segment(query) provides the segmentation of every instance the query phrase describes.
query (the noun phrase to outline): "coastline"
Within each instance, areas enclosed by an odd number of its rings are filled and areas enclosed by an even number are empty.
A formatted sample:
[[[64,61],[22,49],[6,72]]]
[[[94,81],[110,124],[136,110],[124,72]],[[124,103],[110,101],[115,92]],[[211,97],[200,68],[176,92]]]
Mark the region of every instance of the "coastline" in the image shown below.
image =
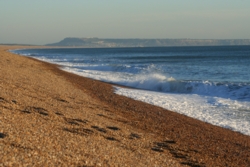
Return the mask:
[[[80,76],[60,70],[57,66],[30,58],[19,56],[9,53],[7,49],[18,48],[22,46],[0,46],[0,64],[1,68],[0,91],[0,113],[1,129],[0,146],[1,150],[0,154],[4,157],[0,162],[4,166],[10,166],[15,164],[29,164],[33,163],[39,165],[49,164],[53,166],[64,164],[79,166],[85,165],[90,166],[114,166],[123,164],[141,166],[153,165],[164,166],[250,166],[250,137],[233,131],[212,125],[148,104],[114,94],[112,85]]]

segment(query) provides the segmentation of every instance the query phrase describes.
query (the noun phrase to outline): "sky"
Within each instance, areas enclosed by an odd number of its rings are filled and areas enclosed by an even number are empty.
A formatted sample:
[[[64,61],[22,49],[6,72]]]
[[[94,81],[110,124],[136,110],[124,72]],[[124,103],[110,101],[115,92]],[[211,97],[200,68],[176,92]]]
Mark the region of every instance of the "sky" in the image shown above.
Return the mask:
[[[0,0],[0,43],[36,44],[41,45],[58,42],[66,37],[77,37],[120,38],[161,38],[159,39],[170,38],[178,39],[180,38],[203,39],[250,39],[250,0],[208,0],[204,1],[198,0],[76,0],[72,1],[66,0],[42,0],[38,1],[30,0]]]

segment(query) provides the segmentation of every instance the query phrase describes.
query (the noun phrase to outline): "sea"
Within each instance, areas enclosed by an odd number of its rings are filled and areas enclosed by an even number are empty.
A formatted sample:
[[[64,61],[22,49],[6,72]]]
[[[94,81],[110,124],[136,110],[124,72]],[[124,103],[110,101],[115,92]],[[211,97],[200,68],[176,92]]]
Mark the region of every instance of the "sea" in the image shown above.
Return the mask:
[[[242,133],[250,136],[250,46],[200,46],[198,47],[146,47],[124,48],[64,48],[42,49],[33,49],[11,50],[11,52],[21,55],[35,58],[44,61],[56,64],[61,65],[61,69],[73,73],[86,77],[128,87],[129,88],[122,88],[118,86],[114,86],[114,93],[125,96],[170,110],[208,123]]]

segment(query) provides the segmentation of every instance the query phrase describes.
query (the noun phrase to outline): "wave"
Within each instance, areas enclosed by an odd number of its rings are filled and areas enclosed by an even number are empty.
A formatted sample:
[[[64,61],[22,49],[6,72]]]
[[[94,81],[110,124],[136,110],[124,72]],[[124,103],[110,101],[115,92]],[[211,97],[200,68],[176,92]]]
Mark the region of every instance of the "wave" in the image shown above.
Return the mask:
[[[132,81],[122,82],[120,84],[137,88],[161,92],[174,93],[192,94],[196,94],[210,96],[220,97],[224,98],[228,98],[236,100],[250,100],[250,84],[246,83],[231,83],[221,82],[199,81],[187,81],[177,80],[171,77],[168,78],[163,75],[157,74],[151,74],[147,75],[141,75],[134,77]]]
[[[169,93],[190,94],[196,94],[201,95],[218,97],[231,99],[233,100],[237,100],[250,101],[250,83],[240,83],[218,82],[206,81],[178,80],[172,77],[167,77],[166,75],[159,73],[143,73],[135,74],[127,72],[122,72],[106,71],[102,69],[102,71],[95,70],[91,69],[92,70],[87,70],[69,67],[65,67],[64,70],[83,76],[103,81],[117,84],[134,88],[154,91],[161,92]]]

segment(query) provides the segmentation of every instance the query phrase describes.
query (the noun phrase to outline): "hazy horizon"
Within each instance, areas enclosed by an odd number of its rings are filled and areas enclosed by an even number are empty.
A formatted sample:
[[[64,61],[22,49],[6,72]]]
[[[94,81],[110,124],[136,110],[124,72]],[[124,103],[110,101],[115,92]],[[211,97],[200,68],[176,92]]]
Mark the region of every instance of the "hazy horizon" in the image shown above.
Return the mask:
[[[168,38],[175,39],[182,39],[186,38],[193,39],[250,39],[250,24],[249,20],[250,16],[250,1],[244,0],[237,1],[233,0],[223,1],[221,0],[217,1],[213,0],[208,2],[191,0],[187,1],[182,0],[174,1],[159,0],[155,1],[146,0],[142,2],[138,0],[133,1],[129,0],[122,2],[108,0],[106,1],[80,1],[82,0],[70,1],[60,0],[50,1],[46,0],[42,1],[33,1],[29,0],[17,1],[6,1],[0,0],[0,43],[12,43],[33,44],[42,45],[57,42],[67,37],[75,37],[79,38],[88,37],[123,39],[137,38],[144,39],[164,39]]]

